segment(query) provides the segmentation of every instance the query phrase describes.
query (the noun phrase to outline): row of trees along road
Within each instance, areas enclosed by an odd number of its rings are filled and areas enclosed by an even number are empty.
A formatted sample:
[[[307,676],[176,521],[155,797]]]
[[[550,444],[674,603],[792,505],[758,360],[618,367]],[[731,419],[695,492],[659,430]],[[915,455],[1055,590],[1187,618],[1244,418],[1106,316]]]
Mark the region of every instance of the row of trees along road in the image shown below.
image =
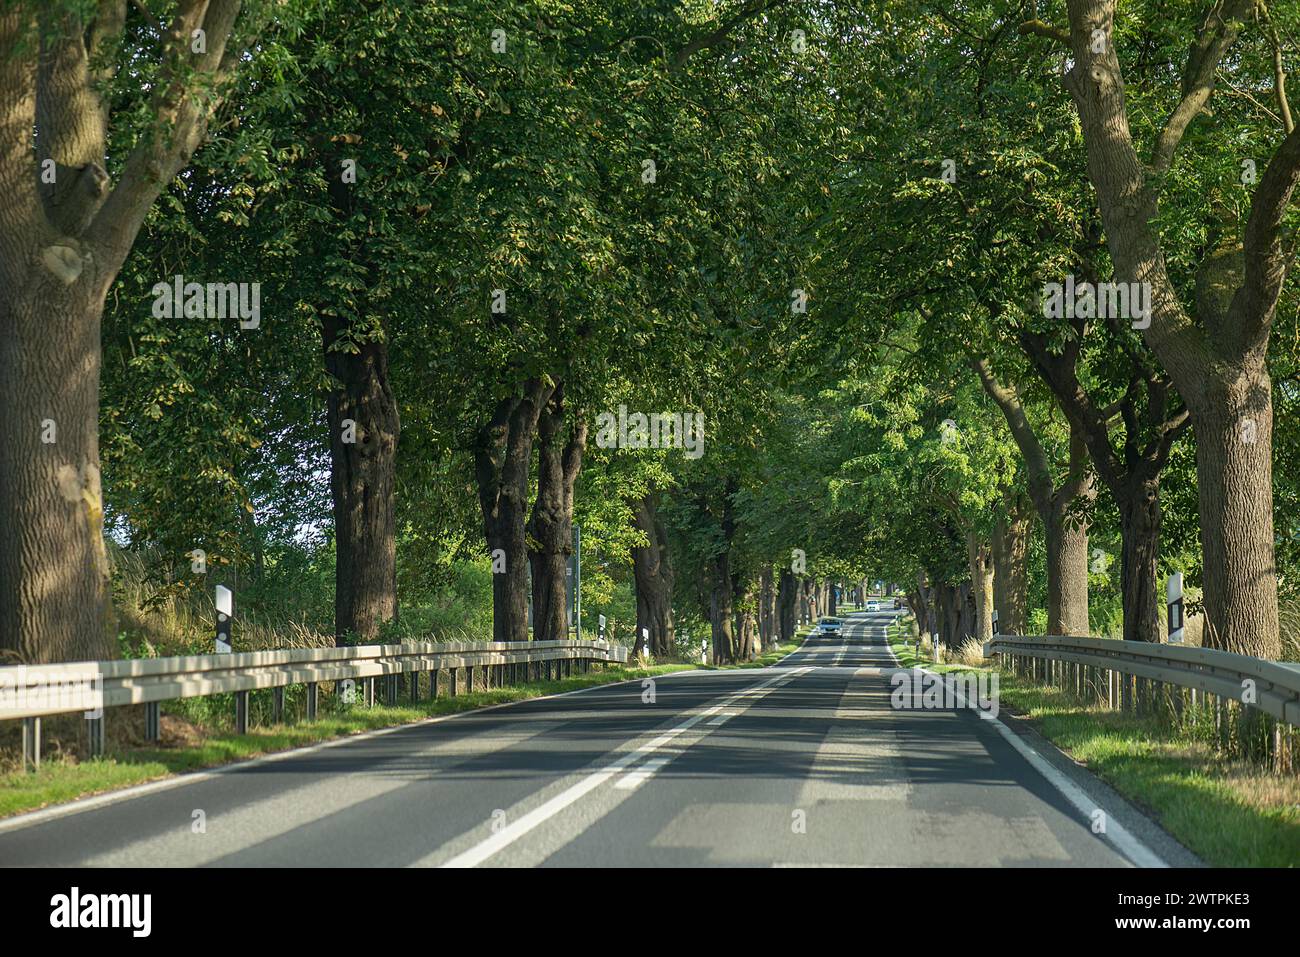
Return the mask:
[[[0,650],[32,662],[116,655],[111,559],[116,549],[150,556],[159,591],[202,593],[211,583],[194,553],[256,581],[300,568],[301,593],[328,567],[332,638],[368,642],[394,634],[435,579],[444,587],[456,566],[491,566],[492,637],[513,640],[535,639],[566,634],[566,568],[579,521],[594,595],[633,593],[636,644],[665,657],[707,633],[715,661],[746,660],[792,632],[800,611],[828,609],[828,582],[902,582],[922,624],[952,643],[1002,628],[1159,640],[1162,575],[1178,567],[1203,597],[1207,645],[1273,657],[1283,653],[1278,602],[1296,558],[1297,449],[1296,402],[1295,192],[1300,146],[1285,81],[1299,54],[1300,12],[1285,4],[1229,0],[1176,10],[1151,2],[905,2],[533,3],[300,0],[0,0],[0,398]],[[617,409],[700,413],[700,452],[596,443],[598,416]],[[1149,323],[1043,310],[1044,289],[1067,278],[1150,289]],[[258,284],[262,315],[253,326],[207,312],[160,314],[156,286],[180,281]]]

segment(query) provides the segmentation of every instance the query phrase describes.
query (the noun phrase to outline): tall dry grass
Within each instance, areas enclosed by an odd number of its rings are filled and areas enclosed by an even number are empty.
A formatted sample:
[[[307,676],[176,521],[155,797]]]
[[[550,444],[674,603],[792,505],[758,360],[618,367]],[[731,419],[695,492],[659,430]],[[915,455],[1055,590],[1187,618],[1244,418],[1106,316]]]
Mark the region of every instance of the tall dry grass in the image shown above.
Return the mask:
[[[113,555],[113,599],[123,653],[141,657],[161,657],[210,651],[215,634],[215,610],[210,596],[192,591],[160,591],[148,574],[146,557],[134,552],[116,550]],[[334,645],[334,637],[285,616],[260,615],[250,609],[236,609],[234,639],[238,651],[254,651],[298,647],[329,647]]]

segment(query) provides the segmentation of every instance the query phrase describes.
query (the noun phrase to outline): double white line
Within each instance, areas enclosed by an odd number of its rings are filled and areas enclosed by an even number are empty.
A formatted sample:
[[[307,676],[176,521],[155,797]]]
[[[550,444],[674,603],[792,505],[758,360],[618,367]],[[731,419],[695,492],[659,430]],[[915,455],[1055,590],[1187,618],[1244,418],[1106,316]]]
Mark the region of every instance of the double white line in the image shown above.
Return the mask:
[[[633,764],[670,744],[679,736],[705,720],[737,706],[742,700],[747,708],[776,688],[807,672],[811,668],[800,668],[773,677],[744,689],[709,708],[694,714],[679,724],[623,755],[603,768],[592,773],[499,830],[483,841],[446,861],[442,867],[475,867],[524,836]],[[684,751],[684,747],[650,761],[628,774],[615,786],[620,789],[634,789]]]

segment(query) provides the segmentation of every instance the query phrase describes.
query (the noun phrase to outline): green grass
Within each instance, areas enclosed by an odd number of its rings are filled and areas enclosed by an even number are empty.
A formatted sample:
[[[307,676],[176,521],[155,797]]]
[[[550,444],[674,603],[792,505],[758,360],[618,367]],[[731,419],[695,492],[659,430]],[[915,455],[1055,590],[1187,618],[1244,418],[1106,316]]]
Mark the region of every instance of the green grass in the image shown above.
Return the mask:
[[[807,629],[801,629],[793,641],[775,647],[754,661],[722,666],[670,662],[643,667],[620,667],[556,680],[450,696],[404,705],[348,708],[333,714],[321,714],[316,721],[252,728],[243,736],[230,730],[212,729],[193,745],[177,747],[136,747],[111,753],[99,759],[79,762],[69,758],[44,761],[39,772],[12,771],[0,774],[0,817],[184,773],[368,731],[411,723],[435,716],[465,712],[488,706],[617,682],[692,670],[726,670],[768,667],[798,648]],[[177,708],[188,717],[211,716],[212,702],[202,699],[203,707]],[[324,709],[330,699],[322,699]]]
[[[700,667],[680,664],[662,664],[644,668],[613,668],[567,678],[438,698],[405,705],[352,706],[333,714],[321,714],[316,721],[252,728],[243,736],[230,731],[214,731],[192,745],[173,748],[131,748],[88,761],[46,760],[36,773],[16,770],[0,774],[0,817],[187,772],[350,735],[493,705]]]
[[[1055,687],[1039,685],[1003,671],[999,673],[1000,706],[1033,724],[1036,730],[1155,818],[1168,832],[1213,866],[1269,867],[1300,867],[1300,777],[1278,777],[1261,769],[1222,759],[1209,747],[1169,723],[1090,705]],[[900,628],[890,634],[891,645],[903,666],[923,665],[936,671],[985,670],[957,665],[934,666],[918,658],[903,641]]]

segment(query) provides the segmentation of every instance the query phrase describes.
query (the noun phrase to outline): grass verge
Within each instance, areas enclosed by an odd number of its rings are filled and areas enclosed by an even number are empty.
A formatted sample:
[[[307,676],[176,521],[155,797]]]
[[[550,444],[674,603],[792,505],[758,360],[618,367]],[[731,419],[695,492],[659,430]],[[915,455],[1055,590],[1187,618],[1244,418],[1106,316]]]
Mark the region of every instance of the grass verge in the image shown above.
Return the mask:
[[[1275,775],[1259,767],[1221,757],[1208,743],[1193,739],[1173,725],[1154,718],[1131,715],[1092,705],[1056,688],[1039,685],[999,671],[1000,706],[1032,724],[1037,731],[1157,820],[1166,830],[1210,865],[1228,867],[1300,867],[1300,777]],[[890,642],[903,667],[924,666],[939,672],[992,670],[958,665],[933,665],[916,654],[899,627],[890,631]]]
[[[251,728],[246,735],[215,729],[180,747],[135,747],[112,752],[101,758],[81,762],[67,755],[44,761],[38,772],[12,770],[0,774],[0,817],[164,778],[179,773],[198,770],[359,733],[415,722],[431,717],[475,710],[483,707],[700,667],[680,664],[661,664],[643,668],[617,668],[522,686],[512,686],[398,705],[353,706],[331,714],[321,714],[316,721]],[[329,699],[322,699],[323,711]]]
[[[642,667],[621,667],[556,680],[450,696],[403,705],[355,706],[319,716],[315,721],[252,728],[243,736],[228,730],[209,730],[179,747],[131,747],[113,751],[99,759],[80,761],[68,755],[45,760],[37,773],[15,769],[0,773],[0,818],[79,798],[161,779],[173,775],[207,768],[373,730],[407,724],[435,716],[466,712],[497,704],[524,700],[601,685],[689,670],[726,670],[768,667],[798,648],[807,629],[802,629],[792,642],[776,646],[754,661],[721,666],[669,662]]]

